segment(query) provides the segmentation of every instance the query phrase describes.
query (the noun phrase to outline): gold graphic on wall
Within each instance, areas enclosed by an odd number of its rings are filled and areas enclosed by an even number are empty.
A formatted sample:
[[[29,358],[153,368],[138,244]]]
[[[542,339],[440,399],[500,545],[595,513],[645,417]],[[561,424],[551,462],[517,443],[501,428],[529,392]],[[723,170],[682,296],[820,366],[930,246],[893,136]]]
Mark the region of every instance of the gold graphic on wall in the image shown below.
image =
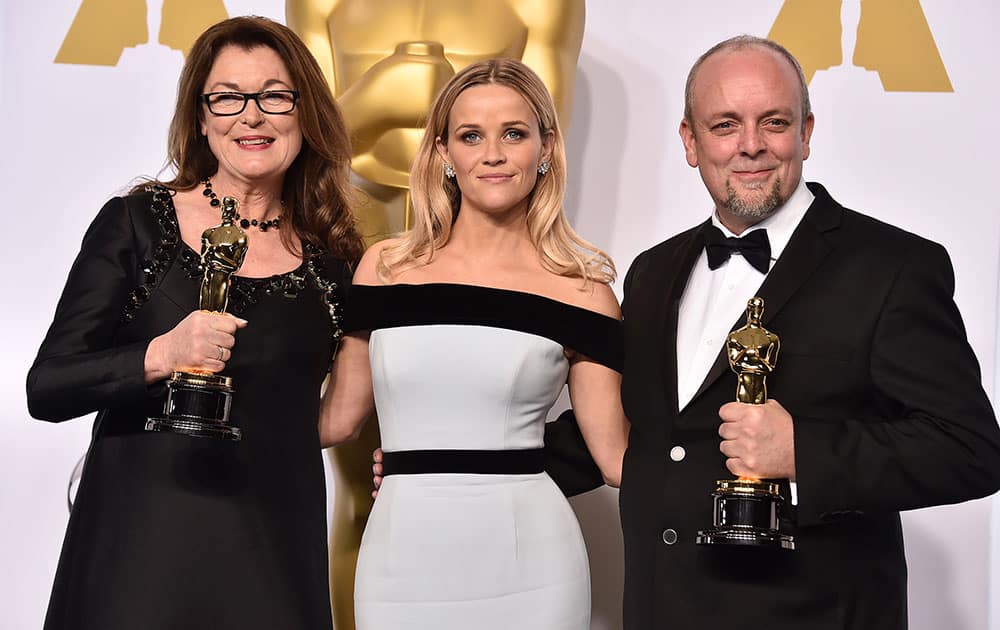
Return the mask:
[[[116,66],[126,48],[132,48],[149,42],[148,9],[146,0],[83,0],[54,61],[58,63],[107,66]],[[163,0],[158,38],[159,43],[186,55],[195,39],[209,26],[229,17],[222,0]]]
[[[786,0],[768,34],[768,38],[781,43],[800,61],[807,82],[811,81],[816,70],[823,70],[842,65],[843,61],[841,42],[842,37],[841,12],[842,0]]]
[[[498,57],[521,59],[538,74],[554,98],[563,130],[567,129],[584,26],[584,0],[286,0],[286,23],[301,36],[323,69],[352,134],[352,169],[367,200],[357,212],[358,226],[369,245],[408,227],[408,173],[423,134],[424,119],[437,93],[456,72],[477,61]],[[354,577],[360,539],[371,507],[371,452],[379,441],[376,421],[369,419],[358,441],[330,449],[334,481],[334,503],[330,535],[330,575],[334,620],[337,630],[354,629]]]
[[[854,66],[877,72],[885,91],[932,92],[954,92],[952,85],[919,0],[860,0],[860,19],[857,24],[856,41],[851,62]],[[841,12],[844,6],[843,0],[785,0],[767,37],[783,44],[798,58],[809,82],[817,71],[827,70],[843,64]]]
[[[191,47],[200,34],[205,31],[208,27],[229,17],[222,0],[164,0],[162,10],[162,18],[158,41],[169,48],[180,51],[186,57]]]

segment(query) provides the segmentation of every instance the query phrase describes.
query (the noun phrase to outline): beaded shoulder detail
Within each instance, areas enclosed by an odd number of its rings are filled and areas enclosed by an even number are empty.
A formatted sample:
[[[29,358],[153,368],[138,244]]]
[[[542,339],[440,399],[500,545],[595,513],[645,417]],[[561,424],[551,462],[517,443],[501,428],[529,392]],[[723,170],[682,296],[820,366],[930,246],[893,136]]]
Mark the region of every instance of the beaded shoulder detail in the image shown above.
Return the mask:
[[[175,252],[181,240],[179,229],[169,189],[159,186],[149,186],[145,189],[152,194],[150,211],[160,232],[160,237],[153,250],[151,257],[142,259],[139,264],[140,278],[140,285],[130,293],[123,310],[122,320],[126,323],[131,322],[137,313],[149,299],[153,289],[159,282],[173,261]]]
[[[338,283],[324,276],[331,261],[320,249],[310,243],[303,243],[303,262],[296,270],[263,278],[234,276],[229,295],[230,312],[239,315],[267,296],[276,296],[288,299],[296,299],[308,288],[314,288],[318,292],[322,303],[329,315],[332,328],[332,341],[337,343],[343,335],[342,314]],[[160,231],[160,236],[151,258],[140,261],[141,285],[131,292],[123,313],[123,322],[131,322],[138,311],[149,299],[154,289],[176,258],[187,278],[198,281],[203,277],[204,269],[199,255],[182,241],[170,190],[160,186],[151,186],[146,189],[153,193],[150,210]]]
[[[339,340],[342,335],[340,305],[338,294],[338,284],[323,275],[327,268],[327,264],[321,251],[311,244],[303,243],[303,262],[296,270],[263,278],[254,278],[234,275],[229,296],[230,311],[235,314],[241,314],[267,296],[277,296],[289,299],[296,299],[305,290],[310,287],[315,288],[320,294],[324,305],[328,310],[334,329],[334,340]],[[199,280],[203,277],[204,269],[199,255],[182,242],[180,243],[179,262],[186,275],[193,280]]]

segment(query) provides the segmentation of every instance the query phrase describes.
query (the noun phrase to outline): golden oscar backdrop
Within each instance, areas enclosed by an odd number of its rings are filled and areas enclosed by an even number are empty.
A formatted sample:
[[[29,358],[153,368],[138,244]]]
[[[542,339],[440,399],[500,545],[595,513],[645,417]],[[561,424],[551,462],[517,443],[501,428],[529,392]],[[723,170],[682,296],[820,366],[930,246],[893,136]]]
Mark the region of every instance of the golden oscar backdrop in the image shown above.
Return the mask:
[[[552,93],[564,128],[568,123],[585,17],[584,0],[322,0],[286,0],[286,21],[304,40],[322,67],[353,136],[352,169],[368,198],[358,214],[359,226],[369,244],[407,228],[409,211],[408,176],[422,135],[424,118],[437,94],[454,73],[474,62],[495,57],[519,58],[537,72]],[[353,587],[358,548],[371,503],[371,451],[378,445],[377,423],[369,421],[359,441],[331,450],[334,473],[334,504],[331,531],[331,588],[336,629],[353,629]]]
[[[143,0],[83,0],[55,58],[55,63],[116,66],[125,48],[135,47],[148,42],[147,12],[151,7]],[[158,41],[172,49],[181,51],[185,56],[196,38],[209,26],[229,17],[222,0],[163,0]]]
[[[855,66],[878,73],[884,90],[914,92],[952,92],[953,88],[919,0],[864,0],[860,5],[860,20],[857,26],[857,43],[850,62]],[[841,12],[844,0],[786,0],[767,36],[785,45],[801,63],[808,83],[816,72],[843,65]]]

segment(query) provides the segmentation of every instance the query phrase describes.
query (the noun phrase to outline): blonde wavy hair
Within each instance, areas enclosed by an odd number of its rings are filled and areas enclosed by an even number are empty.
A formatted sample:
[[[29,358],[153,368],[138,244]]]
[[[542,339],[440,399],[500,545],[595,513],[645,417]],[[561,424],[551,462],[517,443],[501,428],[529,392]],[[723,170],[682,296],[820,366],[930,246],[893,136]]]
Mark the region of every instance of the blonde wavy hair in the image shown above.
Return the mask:
[[[461,205],[461,192],[456,182],[444,176],[444,161],[434,146],[438,139],[447,144],[450,112],[460,93],[473,86],[491,84],[506,86],[518,92],[527,102],[538,120],[541,138],[551,132],[553,140],[549,172],[538,179],[528,198],[527,223],[530,238],[545,268],[555,274],[604,283],[612,282],[616,275],[614,263],[607,254],[576,234],[565,217],[562,205],[566,187],[566,163],[563,137],[559,127],[552,98],[541,79],[523,63],[512,59],[490,59],[467,66],[448,82],[436,99],[429,114],[425,132],[410,174],[410,186],[413,226],[394,244],[382,249],[377,266],[377,275],[384,282],[388,282],[393,272],[405,265],[431,261],[436,250],[446,245]]]

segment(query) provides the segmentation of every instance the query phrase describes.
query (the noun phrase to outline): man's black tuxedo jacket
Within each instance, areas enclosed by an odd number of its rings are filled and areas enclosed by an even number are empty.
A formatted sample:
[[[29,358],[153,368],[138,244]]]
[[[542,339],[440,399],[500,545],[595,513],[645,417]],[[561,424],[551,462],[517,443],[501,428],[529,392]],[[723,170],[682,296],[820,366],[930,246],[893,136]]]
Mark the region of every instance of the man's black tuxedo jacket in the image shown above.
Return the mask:
[[[758,292],[765,302],[763,325],[781,337],[781,351],[775,372],[768,378],[768,393],[793,415],[798,504],[782,516],[782,529],[796,537],[796,552],[696,546],[696,532],[711,526],[714,481],[731,478],[720,450],[718,407],[735,399],[736,381],[722,352],[692,402],[678,412],[675,340],[679,303],[692,267],[702,250],[705,222],[637,256],[624,284],[625,354],[622,397],[632,427],[621,481],[620,504],[625,546],[625,630],[747,628],[802,630],[852,629],[893,630],[906,628],[906,567],[898,511],[986,496],[1000,488],[1000,433],[953,298],[954,281],[950,260],[941,246],[839,206],[820,185],[808,184],[816,198]],[[679,462],[667,456],[673,446],[682,446],[687,455]],[[676,543],[665,543],[667,529],[676,531]]]

